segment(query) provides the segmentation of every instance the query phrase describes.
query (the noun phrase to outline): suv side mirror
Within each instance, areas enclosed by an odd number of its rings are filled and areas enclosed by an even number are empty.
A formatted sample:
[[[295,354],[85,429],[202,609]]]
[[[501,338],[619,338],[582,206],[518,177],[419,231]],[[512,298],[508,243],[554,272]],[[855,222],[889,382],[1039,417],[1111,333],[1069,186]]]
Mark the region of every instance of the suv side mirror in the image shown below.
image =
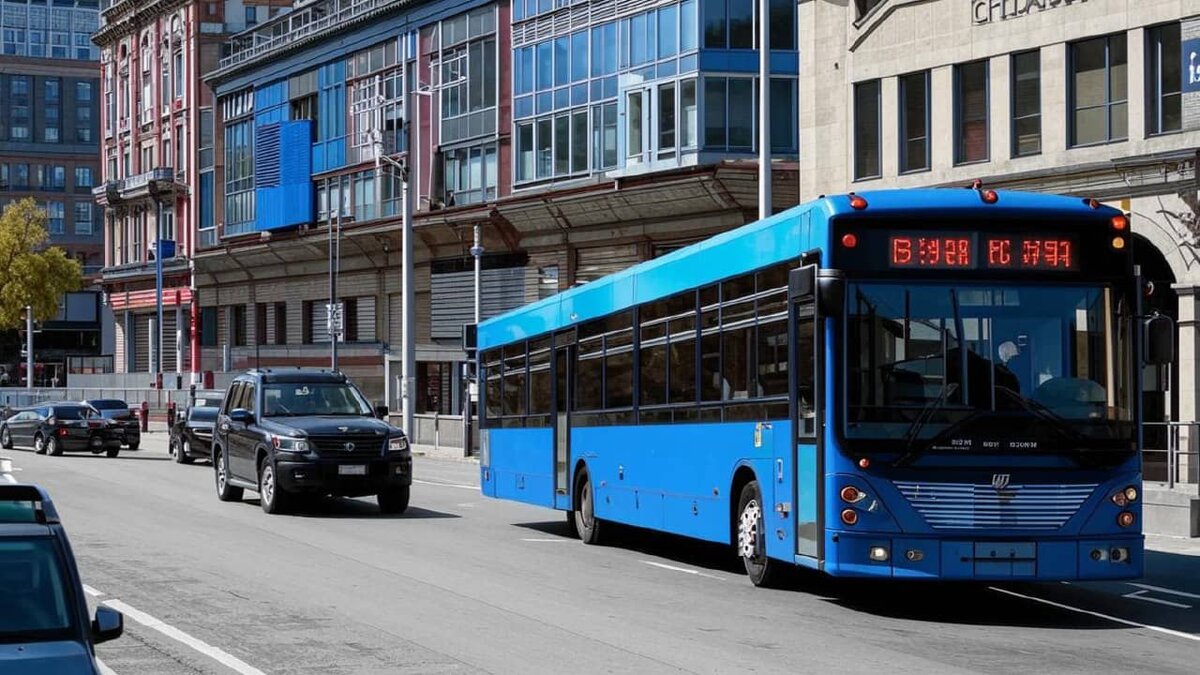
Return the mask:
[[[91,629],[93,642],[97,644],[119,638],[123,633],[123,615],[115,609],[102,605],[97,608]]]
[[[1168,316],[1157,314],[1146,319],[1142,326],[1142,353],[1143,362],[1148,365],[1167,365],[1173,362],[1175,357],[1175,325],[1173,320]]]
[[[242,424],[250,424],[254,422],[254,415],[245,409],[237,408],[230,412],[229,415],[231,421]]]
[[[390,411],[388,405],[379,404],[375,406],[374,411],[377,418],[382,419],[386,419],[389,415]]]

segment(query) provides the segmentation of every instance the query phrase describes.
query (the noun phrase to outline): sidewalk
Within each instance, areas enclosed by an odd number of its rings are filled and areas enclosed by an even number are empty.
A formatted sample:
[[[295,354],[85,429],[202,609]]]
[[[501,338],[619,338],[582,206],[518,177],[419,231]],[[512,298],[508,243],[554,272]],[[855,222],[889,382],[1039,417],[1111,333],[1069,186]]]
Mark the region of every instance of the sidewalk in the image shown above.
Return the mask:
[[[423,456],[436,459],[478,463],[478,456],[464,457],[462,448],[445,446],[437,447],[431,445],[417,444],[413,444],[412,448],[414,456]]]
[[[1200,538],[1188,538],[1150,534],[1145,535],[1146,549],[1169,553],[1200,557]]]

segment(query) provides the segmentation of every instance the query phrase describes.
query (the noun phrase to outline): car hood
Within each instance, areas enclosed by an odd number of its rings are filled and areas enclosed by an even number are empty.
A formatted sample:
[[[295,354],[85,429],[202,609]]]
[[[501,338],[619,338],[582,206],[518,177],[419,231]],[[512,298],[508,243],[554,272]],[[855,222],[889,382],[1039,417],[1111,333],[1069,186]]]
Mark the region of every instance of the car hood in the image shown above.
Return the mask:
[[[381,436],[399,434],[400,430],[378,419],[370,417],[326,416],[305,416],[301,417],[284,417],[264,418],[261,425],[264,430],[282,435],[328,436],[341,435],[356,435],[377,434]]]
[[[77,675],[98,673],[92,656],[82,644],[68,641],[21,643],[0,643],[0,671],[6,675]]]

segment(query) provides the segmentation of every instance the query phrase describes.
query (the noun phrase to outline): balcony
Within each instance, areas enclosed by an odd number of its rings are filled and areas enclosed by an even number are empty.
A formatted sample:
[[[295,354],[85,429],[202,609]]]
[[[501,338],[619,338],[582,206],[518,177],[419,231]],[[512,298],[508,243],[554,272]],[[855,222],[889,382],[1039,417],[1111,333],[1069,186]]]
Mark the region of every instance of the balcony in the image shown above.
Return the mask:
[[[353,23],[357,23],[390,9],[409,4],[412,0],[314,0],[237,35],[229,43],[229,54],[221,59],[216,74],[284,50],[329,32],[347,29]]]
[[[122,203],[142,199],[151,199],[169,201],[177,194],[189,192],[186,184],[179,181],[173,167],[160,167],[143,173],[117,180],[111,180],[93,188],[92,195],[104,206],[116,206]]]

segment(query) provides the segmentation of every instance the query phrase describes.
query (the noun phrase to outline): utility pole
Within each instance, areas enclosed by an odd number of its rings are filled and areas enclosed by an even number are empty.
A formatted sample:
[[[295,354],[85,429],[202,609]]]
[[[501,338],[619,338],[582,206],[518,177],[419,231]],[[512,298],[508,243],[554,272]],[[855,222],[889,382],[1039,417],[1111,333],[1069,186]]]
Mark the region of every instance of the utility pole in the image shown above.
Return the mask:
[[[30,390],[33,388],[34,350],[34,333],[32,307],[27,305],[26,308],[26,375],[26,388]]]
[[[759,208],[759,220],[766,219],[772,215],[771,154],[770,113],[770,19],[769,10],[770,0],[759,0],[758,7],[759,42]]]
[[[156,230],[157,234],[155,244],[156,307],[157,315],[154,335],[152,337],[155,341],[154,358],[152,363],[150,364],[155,383],[161,386],[160,379],[163,368],[163,319],[164,315],[163,300],[163,259],[164,248],[162,238],[164,233],[163,222],[163,205],[161,199],[156,199]]]
[[[339,177],[328,182],[326,192],[329,209],[328,215],[329,267],[329,304],[327,308],[327,330],[330,341],[330,354],[331,370],[338,371],[338,335],[337,278],[340,264],[340,227],[341,181]],[[334,180],[339,187],[336,199],[333,190]]]
[[[477,326],[481,320],[481,258],[485,250],[481,242],[481,225],[477,222],[473,228],[473,246],[471,247],[470,252],[474,259],[474,322]]]

